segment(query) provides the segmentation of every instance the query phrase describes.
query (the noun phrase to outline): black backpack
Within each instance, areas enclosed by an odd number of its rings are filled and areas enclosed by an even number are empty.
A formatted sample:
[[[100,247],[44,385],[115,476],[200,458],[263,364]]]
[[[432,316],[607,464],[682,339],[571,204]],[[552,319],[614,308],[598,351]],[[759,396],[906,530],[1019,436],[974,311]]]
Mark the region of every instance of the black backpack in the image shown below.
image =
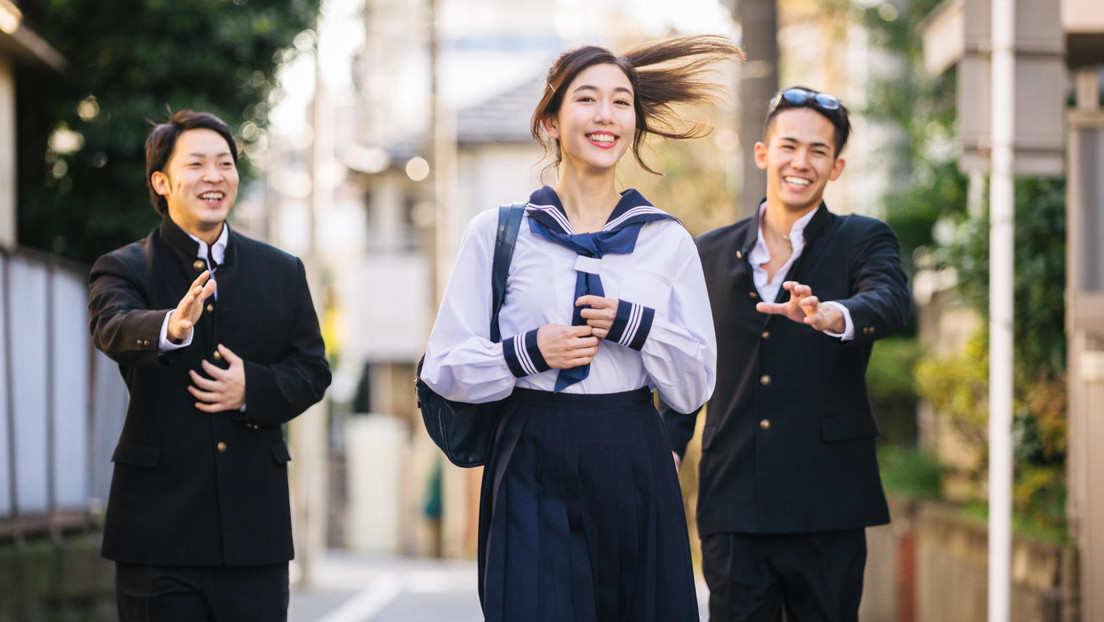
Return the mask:
[[[448,400],[435,393],[420,377],[425,355],[418,363],[415,390],[425,426],[431,438],[453,464],[464,468],[484,465],[489,456],[502,412],[503,401],[473,404]],[[498,224],[492,268],[492,316],[490,320],[490,336],[493,342],[501,341],[498,319],[499,313],[504,300],[508,271],[524,210],[524,203],[499,206]]]

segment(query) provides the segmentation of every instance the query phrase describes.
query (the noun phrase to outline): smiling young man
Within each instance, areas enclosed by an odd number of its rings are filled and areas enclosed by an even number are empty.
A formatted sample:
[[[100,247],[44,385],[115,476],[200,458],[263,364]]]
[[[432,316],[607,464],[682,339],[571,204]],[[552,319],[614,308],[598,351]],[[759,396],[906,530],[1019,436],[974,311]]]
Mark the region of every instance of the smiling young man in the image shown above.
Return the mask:
[[[703,436],[697,513],[711,621],[782,621],[783,609],[788,622],[857,620],[866,555],[865,528],[890,521],[875,456],[876,422],[869,403],[864,376],[873,341],[899,331],[906,324],[911,300],[896,238],[888,225],[867,216],[832,214],[823,201],[824,189],[844,171],[842,152],[851,129],[846,107],[832,95],[797,87],[781,90],[770,102],[762,140],[754,146],[755,162],[767,174],[767,194],[755,216],[700,236],[697,240],[710,297],[719,351],[716,389],[708,404]],[[673,450],[681,456],[694,430],[694,418],[667,409],[663,414]]]
[[[181,111],[153,129],[146,143],[147,180],[153,205],[162,216],[162,224],[145,238],[98,258],[90,274],[91,331],[95,345],[118,364],[131,396],[125,422],[112,459],[115,464],[104,527],[103,556],[116,562],[116,596],[121,622],[147,622],[235,620],[285,622],[289,597],[288,562],[293,555],[287,477],[288,451],[281,426],[321,399],[331,377],[301,260],[232,231],[226,221],[238,193],[237,152],[228,126],[212,114]]]

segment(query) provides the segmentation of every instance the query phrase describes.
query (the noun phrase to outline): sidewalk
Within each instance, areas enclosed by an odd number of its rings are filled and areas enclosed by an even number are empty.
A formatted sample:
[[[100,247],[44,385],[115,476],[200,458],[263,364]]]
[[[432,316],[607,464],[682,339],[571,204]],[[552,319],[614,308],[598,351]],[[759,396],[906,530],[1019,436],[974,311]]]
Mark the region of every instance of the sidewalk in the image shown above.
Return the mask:
[[[399,557],[329,549],[319,564],[314,588],[292,588],[288,622],[479,622],[483,619],[478,600],[476,562],[468,561]]]
[[[329,549],[319,564],[315,586],[311,588],[292,588],[288,622],[482,622],[483,618],[478,601],[476,562],[470,561],[399,557]],[[708,592],[700,578],[697,590],[702,621],[708,617],[705,607]]]

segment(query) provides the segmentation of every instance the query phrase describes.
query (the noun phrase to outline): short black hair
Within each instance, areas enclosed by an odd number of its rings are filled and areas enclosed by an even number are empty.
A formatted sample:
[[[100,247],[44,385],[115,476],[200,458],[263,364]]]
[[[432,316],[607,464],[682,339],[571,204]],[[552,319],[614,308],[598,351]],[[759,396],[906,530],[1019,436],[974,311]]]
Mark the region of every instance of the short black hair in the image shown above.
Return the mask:
[[[212,113],[183,110],[172,114],[167,122],[155,125],[145,143],[146,171],[146,180],[152,204],[159,214],[165,215],[168,208],[166,199],[155,191],[151,179],[153,172],[163,171],[171,157],[178,138],[183,132],[196,129],[208,129],[216,132],[226,140],[235,164],[237,166],[238,155],[236,144],[228,125]]]
[[[817,112],[829,120],[834,125],[835,156],[838,157],[842,152],[848,140],[852,128],[849,119],[849,112],[845,105],[836,97],[801,86],[795,86],[782,89],[772,97],[768,106],[767,115],[764,123],[762,137],[763,142],[767,142],[767,134],[774,119],[781,111],[798,108],[808,108]],[[838,107],[829,109],[819,104],[815,97],[810,97],[799,103],[793,101],[782,95],[790,90],[804,91],[809,94],[816,95],[825,95],[839,103]]]

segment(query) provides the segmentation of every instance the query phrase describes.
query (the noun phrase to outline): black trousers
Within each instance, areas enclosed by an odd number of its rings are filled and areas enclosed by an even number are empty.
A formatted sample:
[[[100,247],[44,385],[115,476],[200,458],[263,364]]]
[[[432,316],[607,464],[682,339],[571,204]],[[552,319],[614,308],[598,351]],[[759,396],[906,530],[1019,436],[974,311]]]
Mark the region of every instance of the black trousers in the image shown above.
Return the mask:
[[[786,622],[857,622],[866,556],[865,529],[801,534],[747,534],[727,533],[706,535],[702,541],[702,568],[710,593],[709,602],[710,622],[781,622],[784,610]]]
[[[120,622],[286,622],[289,599],[288,563],[272,565],[237,567],[175,567],[116,564],[116,598]]]

